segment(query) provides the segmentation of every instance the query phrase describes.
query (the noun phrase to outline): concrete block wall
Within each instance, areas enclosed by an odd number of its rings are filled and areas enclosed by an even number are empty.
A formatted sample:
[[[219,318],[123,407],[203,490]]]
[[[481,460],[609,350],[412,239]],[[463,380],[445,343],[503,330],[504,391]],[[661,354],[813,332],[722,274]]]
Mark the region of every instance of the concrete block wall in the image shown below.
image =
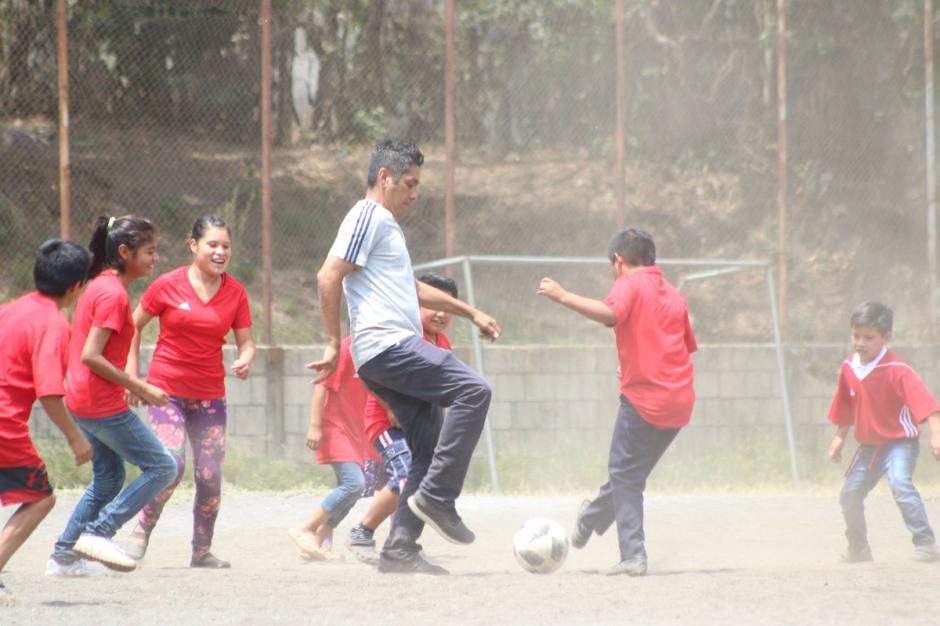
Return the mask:
[[[606,449],[618,407],[617,357],[614,346],[513,346],[497,345],[484,347],[484,371],[494,390],[489,420],[498,454],[542,457],[573,446]],[[704,345],[695,356],[697,402],[691,423],[673,446],[680,451],[706,451],[722,444],[750,438],[768,438],[785,442],[780,383],[773,346],[761,345]],[[288,346],[260,349],[248,380],[242,381],[230,375],[226,381],[230,440],[258,453],[301,457],[310,456],[303,443],[307,428],[313,373],[303,366],[323,354],[320,346]],[[789,346],[786,355],[794,430],[799,442],[817,444],[832,434],[826,416],[846,347],[829,345]],[[933,391],[940,394],[940,346],[900,347],[895,350],[910,362]],[[37,403],[30,423],[35,437],[59,436]],[[472,365],[472,351],[467,347],[457,347],[458,356]],[[230,345],[224,351],[227,372],[236,352]],[[144,348],[140,357],[144,372],[153,349]]]

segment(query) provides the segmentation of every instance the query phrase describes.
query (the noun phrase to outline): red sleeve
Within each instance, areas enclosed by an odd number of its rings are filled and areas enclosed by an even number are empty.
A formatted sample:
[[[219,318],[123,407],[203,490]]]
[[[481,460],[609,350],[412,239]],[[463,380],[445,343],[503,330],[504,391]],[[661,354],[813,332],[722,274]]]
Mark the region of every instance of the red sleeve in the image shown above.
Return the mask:
[[[252,325],[252,320],[250,310],[249,301],[244,288],[240,288],[240,294],[236,312],[232,326],[233,329],[250,328]]]
[[[911,369],[906,367],[896,368],[898,372],[893,381],[896,391],[909,408],[914,422],[919,424],[935,413],[940,413],[940,407],[918,375]]]
[[[371,392],[369,393],[367,399],[364,410],[365,423],[389,422],[388,413],[384,407]]]
[[[160,317],[166,306],[166,302],[162,296],[164,291],[163,286],[167,283],[164,278],[165,274],[152,283],[146,290],[139,302],[140,305],[145,312],[154,317]]]
[[[125,326],[129,301],[126,293],[116,289],[100,293],[93,305],[93,311],[92,326],[107,329],[118,332]]]
[[[45,328],[38,338],[32,354],[32,365],[33,379],[35,386],[36,396],[40,398],[44,397],[65,396],[65,390],[64,379],[67,366],[70,335],[70,330],[64,318],[61,324],[53,324]]]
[[[617,324],[623,323],[629,316],[635,300],[635,291],[628,277],[623,277],[616,280],[612,286],[604,302],[611,310],[614,314],[617,320]]]
[[[687,311],[686,310],[685,323],[684,340],[687,350],[690,354],[696,352],[698,347],[696,340]]]
[[[851,426],[855,420],[849,398],[849,389],[844,375],[840,370],[839,384],[829,410],[828,420],[834,424],[842,426]]]

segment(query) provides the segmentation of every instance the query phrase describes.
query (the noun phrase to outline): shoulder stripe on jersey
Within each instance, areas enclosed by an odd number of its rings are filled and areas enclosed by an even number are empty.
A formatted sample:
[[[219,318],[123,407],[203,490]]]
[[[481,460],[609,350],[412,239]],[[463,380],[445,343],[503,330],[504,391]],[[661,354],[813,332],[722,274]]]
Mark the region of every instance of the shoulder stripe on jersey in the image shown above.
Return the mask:
[[[914,370],[909,364],[900,362],[892,362],[890,363],[885,363],[877,365],[876,368],[892,366],[897,366],[906,367],[909,369]]]
[[[360,211],[354,231],[351,237],[343,259],[353,264],[358,255],[366,233],[371,222],[372,215],[375,205],[373,202],[366,202]]]

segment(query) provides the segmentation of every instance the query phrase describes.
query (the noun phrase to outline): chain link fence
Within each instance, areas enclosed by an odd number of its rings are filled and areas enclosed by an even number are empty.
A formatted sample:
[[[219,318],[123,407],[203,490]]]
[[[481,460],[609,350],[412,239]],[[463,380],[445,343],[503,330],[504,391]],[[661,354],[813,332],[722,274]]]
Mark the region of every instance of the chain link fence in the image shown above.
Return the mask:
[[[236,239],[231,273],[247,285],[260,324],[261,287],[259,1],[201,0],[185,3],[157,0],[87,1],[68,4],[72,237],[85,242],[96,215],[133,212],[152,218],[162,231],[163,270],[188,261],[185,237],[195,217],[210,210],[226,217]],[[897,308],[899,334],[910,341],[930,338],[925,220],[923,2],[787,1],[789,173],[788,312],[792,341],[839,341],[850,309],[862,299],[881,298]],[[387,135],[418,141],[427,156],[421,196],[404,223],[415,262],[444,257],[444,0],[275,0],[272,51],[273,205],[273,343],[309,343],[320,339],[314,277],[344,212],[362,195],[370,145]],[[613,3],[599,0],[472,0],[456,3],[456,253],[602,256],[618,218],[614,193],[615,48]],[[775,0],[704,0],[686,3],[625,0],[626,222],[652,231],[664,258],[777,259],[777,6]],[[59,230],[55,1],[0,0],[0,259],[4,300],[29,287],[33,249]],[[475,287],[481,308],[498,309],[513,342],[580,341],[586,332],[534,297],[539,276],[550,271],[577,289],[602,296],[610,279],[603,271],[544,268],[480,270]],[[770,334],[763,277],[742,274],[693,283],[686,288],[703,341],[765,341]]]

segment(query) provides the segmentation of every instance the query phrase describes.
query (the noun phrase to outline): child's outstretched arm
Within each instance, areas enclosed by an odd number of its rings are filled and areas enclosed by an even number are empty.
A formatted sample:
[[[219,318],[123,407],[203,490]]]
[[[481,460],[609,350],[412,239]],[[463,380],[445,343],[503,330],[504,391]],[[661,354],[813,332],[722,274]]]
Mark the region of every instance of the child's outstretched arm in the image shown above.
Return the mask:
[[[836,433],[829,447],[828,455],[833,463],[841,461],[842,455],[842,451],[848,431],[851,426],[845,425],[838,425]]]
[[[326,389],[322,384],[317,384],[314,388],[311,400],[311,407],[309,425],[306,440],[306,444],[309,449],[314,450],[318,448],[322,438],[322,417],[326,394]]]
[[[940,460],[940,413],[934,413],[928,417],[928,422],[930,433],[930,447],[935,459]]]
[[[538,291],[538,295],[543,295],[556,302],[571,309],[592,320],[609,327],[615,326],[617,320],[616,315],[604,302],[575,294],[566,290],[557,282],[550,278],[546,277],[541,280]]]

